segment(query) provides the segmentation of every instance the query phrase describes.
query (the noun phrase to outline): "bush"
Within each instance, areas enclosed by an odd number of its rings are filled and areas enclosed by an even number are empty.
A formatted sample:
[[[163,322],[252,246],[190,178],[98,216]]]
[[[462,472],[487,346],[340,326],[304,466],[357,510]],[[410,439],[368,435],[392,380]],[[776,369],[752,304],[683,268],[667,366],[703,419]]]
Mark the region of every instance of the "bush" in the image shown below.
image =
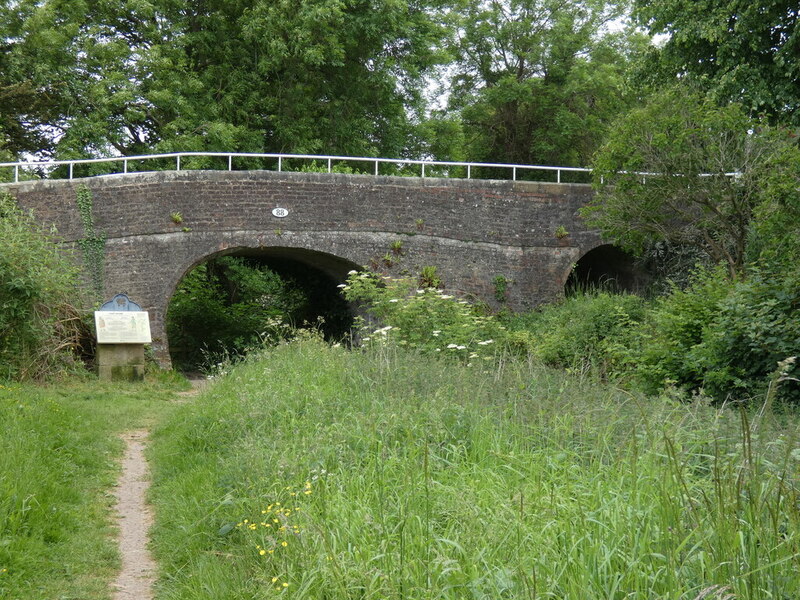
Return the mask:
[[[647,303],[642,298],[632,295],[621,295],[604,292],[594,292],[575,295],[558,304],[546,306],[540,310],[508,318],[511,339],[516,345],[547,365],[576,371],[581,373],[592,372],[602,377],[622,372],[622,366],[628,359],[626,355],[627,342],[637,324],[645,318]]]
[[[489,357],[497,346],[508,338],[505,328],[495,317],[483,313],[481,308],[434,287],[418,288],[418,279],[382,277],[374,273],[351,271],[347,283],[342,286],[344,296],[348,301],[365,303],[369,315],[383,326],[377,328],[369,323],[362,323],[362,343],[375,343],[391,338],[400,344],[429,353],[440,353],[469,360]],[[429,276],[436,273],[427,267]]]
[[[718,314],[707,331],[702,349],[705,361],[704,384],[707,392],[717,399],[763,397],[771,375],[776,370],[778,362],[800,353],[800,321],[797,316],[800,305],[800,270],[795,266],[793,270],[778,277],[755,269],[747,280],[736,284],[729,295],[721,301]],[[790,379],[780,388],[780,397],[795,402],[800,401],[800,387]],[[795,366],[788,374],[798,377],[799,370]]]
[[[43,232],[32,216],[21,210],[10,195],[3,193],[0,197],[0,379],[33,379],[48,376],[74,365],[74,350],[77,346],[82,325],[78,307],[83,304],[84,297],[77,284],[80,278],[78,269],[55,244],[53,236]]]
[[[632,376],[640,388],[649,393],[654,393],[666,386],[674,386],[690,391],[702,389],[707,365],[707,353],[704,344],[709,329],[718,315],[721,302],[730,292],[731,284],[722,268],[713,270],[699,269],[694,272],[686,289],[673,286],[671,293],[657,300],[650,311],[646,320],[635,333],[635,340],[631,347],[629,364]]]
[[[269,339],[279,340],[289,333],[291,316],[306,300],[302,293],[288,285],[275,273],[263,266],[248,263],[245,259],[236,257],[223,257],[198,266],[187,274],[178,287],[168,307],[167,328],[173,360],[177,367],[187,369],[202,368],[222,354],[235,355],[243,353],[247,348]]]

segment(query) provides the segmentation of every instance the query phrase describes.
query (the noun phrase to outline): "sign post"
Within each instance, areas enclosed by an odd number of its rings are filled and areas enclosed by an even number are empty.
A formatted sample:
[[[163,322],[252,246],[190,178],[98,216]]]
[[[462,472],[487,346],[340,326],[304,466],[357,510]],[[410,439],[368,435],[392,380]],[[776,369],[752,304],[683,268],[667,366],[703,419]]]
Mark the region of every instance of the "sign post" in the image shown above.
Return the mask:
[[[97,336],[97,352],[96,356],[99,379],[103,380],[120,381],[120,380],[143,381],[145,364],[144,353],[144,345],[151,342],[149,314],[123,294],[118,294],[94,313]]]

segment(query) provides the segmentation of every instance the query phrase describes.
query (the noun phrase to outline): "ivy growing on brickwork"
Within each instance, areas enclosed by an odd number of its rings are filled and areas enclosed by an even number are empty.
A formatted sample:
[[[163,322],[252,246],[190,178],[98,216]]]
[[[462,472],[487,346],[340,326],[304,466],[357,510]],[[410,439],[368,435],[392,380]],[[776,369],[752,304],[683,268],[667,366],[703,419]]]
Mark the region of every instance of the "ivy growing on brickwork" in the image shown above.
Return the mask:
[[[106,237],[105,233],[95,231],[93,212],[93,198],[91,192],[86,185],[81,185],[76,191],[76,204],[80,215],[85,237],[77,241],[82,253],[84,266],[90,278],[92,289],[97,299],[101,299],[104,291],[104,265]]]

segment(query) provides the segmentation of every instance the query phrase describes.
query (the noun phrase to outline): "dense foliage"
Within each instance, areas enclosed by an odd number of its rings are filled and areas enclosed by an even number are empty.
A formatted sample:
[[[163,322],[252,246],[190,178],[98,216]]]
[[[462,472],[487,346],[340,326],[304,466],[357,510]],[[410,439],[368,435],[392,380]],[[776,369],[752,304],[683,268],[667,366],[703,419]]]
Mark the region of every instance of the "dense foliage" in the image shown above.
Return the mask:
[[[82,0],[19,0],[0,7],[0,37],[3,47],[0,69],[1,127],[13,152],[57,152],[61,157],[110,152],[133,154],[151,150],[206,150],[279,151],[399,155],[406,145],[410,116],[418,107],[421,78],[435,59],[435,44],[440,35],[430,5],[411,2],[229,0],[189,3],[155,0],[136,2],[90,2]]]
[[[766,178],[774,175],[772,163],[796,142],[785,132],[771,130],[748,118],[737,105],[718,106],[685,86],[678,86],[664,91],[650,100],[645,106],[632,111],[620,120],[595,158],[595,183],[598,191],[589,208],[583,211],[589,223],[600,228],[607,237],[639,254],[649,244],[660,241],[702,249],[714,263],[726,263],[733,277],[743,269],[754,208],[764,201]]]
[[[490,3],[478,0],[327,1],[297,2],[256,0],[214,1],[184,6],[167,0],[116,3],[54,0],[20,0],[0,7],[0,144],[16,155],[26,152],[69,157],[115,153],[132,155],[153,151],[228,150],[394,156],[427,154],[440,158],[586,165],[611,122],[634,98],[624,76],[648,45],[645,35],[629,31],[611,33],[606,24],[626,13],[627,1],[506,0]]]
[[[701,395],[719,402],[761,403],[770,394],[781,400],[796,403],[800,400],[799,369],[794,359],[800,346],[800,326],[796,317],[800,301],[800,286],[796,269],[779,278],[764,276],[756,271],[747,279],[731,282],[723,270],[697,270],[686,289],[675,287],[669,294],[648,301],[632,296],[593,293],[578,295],[534,313],[508,318],[509,337],[533,356],[551,366],[610,379],[630,389],[655,395],[666,388],[675,390],[680,396]]]
[[[626,68],[645,46],[644,37],[629,33],[604,33],[607,23],[623,14],[624,4],[619,2],[560,0],[516,0],[509,2],[486,2],[464,0],[455,3],[459,14],[453,46],[455,55],[449,109],[459,114],[464,131],[463,155],[472,160],[534,164],[586,165],[605,134],[611,121],[623,111],[632,96],[625,85]]]
[[[677,76],[700,85],[720,102],[741,102],[750,115],[766,114],[773,122],[800,124],[800,67],[797,58],[800,47],[800,33],[798,29],[798,6],[794,0],[762,0],[756,3],[745,0],[634,0],[634,15],[651,33],[668,35],[663,47],[653,50],[652,56],[639,67],[648,79],[660,82],[671,81]]]
[[[334,339],[343,336],[349,328],[350,316],[344,301],[336,294],[332,283],[314,271],[282,276],[257,259],[224,256],[211,259],[191,270],[181,281],[170,302],[167,314],[167,331],[173,361],[176,367],[183,369],[207,368],[226,357],[240,355],[250,348],[266,343],[272,343],[290,336],[292,327],[316,326]]]
[[[79,333],[82,329],[80,311],[83,296],[79,288],[79,271],[65,254],[64,250],[57,247],[54,238],[42,230],[33,217],[20,209],[13,198],[6,193],[0,193],[0,380],[12,378],[29,379],[56,373],[71,366],[74,359],[72,353],[79,341]]]
[[[465,360],[488,359],[495,354],[496,347],[501,346],[505,336],[504,328],[498,320],[479,307],[430,285],[422,276],[418,279],[382,277],[373,273],[352,271],[341,292],[348,301],[360,303],[366,310],[369,321],[362,320],[359,342],[372,345],[380,345],[389,340],[424,353],[447,355]]]

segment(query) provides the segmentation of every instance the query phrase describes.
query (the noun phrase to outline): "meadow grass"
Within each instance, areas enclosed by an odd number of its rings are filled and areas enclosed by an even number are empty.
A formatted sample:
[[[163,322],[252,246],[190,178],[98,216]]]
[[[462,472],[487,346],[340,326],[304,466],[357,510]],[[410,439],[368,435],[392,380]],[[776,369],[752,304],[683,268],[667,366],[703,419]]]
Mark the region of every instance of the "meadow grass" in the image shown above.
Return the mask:
[[[118,462],[124,446],[117,435],[126,430],[149,426],[173,407],[174,391],[186,385],[175,378],[163,378],[143,384],[104,384],[94,380],[63,382],[46,386],[0,384],[0,553],[0,598],[11,600],[96,600],[110,598],[110,582],[120,565],[111,516],[113,498],[110,491],[119,475]]]
[[[706,598],[769,599],[800,597],[800,507],[797,487],[800,461],[795,419],[680,403],[664,398],[642,398],[522,362],[456,364],[388,347],[353,353],[307,339],[250,356],[190,404],[180,407],[153,433],[154,499],[157,509],[154,546],[161,568],[158,599],[256,599],[282,596],[307,599],[511,598],[682,599]]]

